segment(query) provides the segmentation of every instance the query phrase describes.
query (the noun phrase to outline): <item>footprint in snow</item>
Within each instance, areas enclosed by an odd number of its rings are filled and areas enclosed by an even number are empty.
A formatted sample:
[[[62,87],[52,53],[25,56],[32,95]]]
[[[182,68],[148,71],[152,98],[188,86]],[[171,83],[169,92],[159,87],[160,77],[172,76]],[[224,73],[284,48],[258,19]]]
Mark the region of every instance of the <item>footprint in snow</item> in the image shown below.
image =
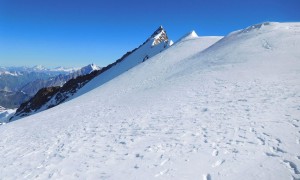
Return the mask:
[[[170,158],[163,160],[160,164],[160,166],[162,166],[170,160]]]
[[[278,147],[270,147],[270,149],[272,152],[279,153],[288,153],[282,149]]]
[[[215,162],[212,166],[214,168],[219,166],[225,162],[225,160],[219,160]]]
[[[282,161],[286,164],[286,165],[289,170],[293,173],[298,175],[299,173],[300,175],[300,171],[298,169],[296,164],[291,161],[285,160]]]
[[[211,180],[211,175],[209,174],[203,174],[203,180]]]
[[[155,177],[161,176],[169,172],[169,169],[164,169],[166,170],[160,171],[157,175],[156,173]]]
[[[257,137],[257,139],[260,145],[265,145],[265,140],[263,138],[259,137]]]
[[[218,152],[219,154],[218,150],[215,150],[212,152],[212,156],[218,156]]]
[[[281,157],[275,154],[266,152],[265,154],[270,157]]]

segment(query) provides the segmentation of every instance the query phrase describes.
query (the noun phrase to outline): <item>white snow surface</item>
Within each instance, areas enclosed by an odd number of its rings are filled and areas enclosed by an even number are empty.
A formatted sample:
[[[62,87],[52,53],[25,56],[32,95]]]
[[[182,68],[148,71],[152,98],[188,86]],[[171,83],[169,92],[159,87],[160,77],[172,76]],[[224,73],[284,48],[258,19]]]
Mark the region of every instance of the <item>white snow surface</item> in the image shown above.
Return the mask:
[[[1,106],[0,107],[0,125],[4,124],[8,122],[10,117],[16,112],[16,109],[7,109]]]
[[[170,179],[273,179],[300,179],[300,79],[300,23],[270,23],[263,26],[233,33],[206,49],[204,48],[217,41],[217,37],[206,37],[194,38],[176,43],[168,49],[108,82],[72,100],[51,109],[0,127],[0,179]]]
[[[193,30],[192,31],[188,33],[179,39],[178,42],[180,42],[191,39],[196,38],[198,37],[197,33]]]
[[[69,72],[71,73],[81,69],[81,68],[66,67],[60,66],[58,67],[57,67],[53,69],[52,70],[52,71],[56,71]]]
[[[90,73],[94,71],[102,69],[100,67],[92,63],[93,64],[90,64],[81,68],[82,69],[80,69],[76,71],[80,71],[82,75],[90,74]]]
[[[23,75],[19,72],[14,72],[4,71],[0,71],[0,75],[9,75],[14,76]]]

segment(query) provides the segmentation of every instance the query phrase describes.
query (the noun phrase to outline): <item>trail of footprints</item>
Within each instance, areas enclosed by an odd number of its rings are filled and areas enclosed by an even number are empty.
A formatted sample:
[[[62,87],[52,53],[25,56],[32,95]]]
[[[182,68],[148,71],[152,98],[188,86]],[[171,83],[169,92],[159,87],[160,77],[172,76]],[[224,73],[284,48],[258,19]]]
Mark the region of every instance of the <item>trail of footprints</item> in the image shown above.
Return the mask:
[[[269,152],[266,152],[265,154],[270,157],[277,158],[293,175],[292,174],[292,179],[300,179],[300,172],[296,164],[296,163],[293,162],[294,160],[286,160],[292,158],[286,158],[288,152],[280,147],[282,143],[282,141],[278,138],[274,138],[268,134],[263,132],[263,133],[260,134],[253,131],[256,134],[258,141],[262,142],[259,144],[269,146]],[[299,160],[299,156],[296,156],[295,159],[296,160]],[[293,126],[297,128],[299,126]]]
[[[244,143],[254,144],[259,145],[263,147],[267,147],[267,151],[266,151],[265,155],[272,158],[276,158],[290,171],[292,175],[292,179],[300,179],[300,171],[297,165],[294,161],[300,162],[300,156],[298,155],[295,156],[294,159],[289,157],[287,151],[281,147],[282,145],[282,141],[279,137],[275,137],[265,132],[258,132],[252,127],[250,127],[248,132],[247,132],[242,128],[234,128],[235,134],[232,139],[226,136],[228,146],[227,147],[227,151],[229,147],[234,149],[233,146],[238,146]],[[220,152],[216,146],[222,146],[222,143],[218,142],[216,143],[212,143],[213,150],[211,154],[214,157],[218,157]],[[220,166],[225,163],[225,159],[219,159],[212,163],[212,168],[216,168]],[[212,176],[209,174],[203,174],[203,180],[212,179]],[[256,142],[251,140],[251,137],[256,138]],[[296,139],[298,145],[300,142],[299,137],[297,140]],[[261,126],[260,129],[264,131],[264,126]],[[207,131],[204,127],[203,131],[207,134]],[[296,128],[300,127],[297,125],[292,125]],[[248,134],[245,133],[251,133],[252,133],[252,137]],[[298,133],[300,134],[299,130]],[[207,135],[203,136],[206,137]]]
[[[277,158],[280,163],[291,172],[292,176],[296,179],[300,177],[300,173],[297,164],[300,160],[300,154],[298,154],[292,159],[291,157],[287,156],[288,152],[284,147],[281,139],[270,134],[266,133],[264,125],[258,126],[257,124],[237,123],[241,126],[232,128],[232,124],[226,124],[226,122],[216,122],[220,124],[209,127],[209,123],[204,123],[201,125],[196,121],[194,127],[198,126],[198,130],[192,130],[190,134],[197,144],[191,143],[186,146],[182,145],[182,140],[175,138],[171,140],[173,142],[163,142],[158,145],[150,145],[145,149],[145,153],[152,152],[160,153],[158,152],[163,149],[167,151],[171,148],[172,143],[177,144],[178,151],[190,150],[193,152],[197,153],[201,146],[209,147],[214,160],[210,165],[210,168],[217,169],[225,165],[230,160],[225,157],[226,153],[238,153],[238,147],[242,147],[247,143],[254,146],[259,146],[263,149],[265,149],[265,155],[271,158]],[[123,123],[118,132],[114,132],[112,126],[104,133],[100,131],[98,127],[92,128],[87,128],[82,131],[82,138],[90,138],[96,134],[102,134],[99,136],[110,136],[114,139],[116,144],[123,147],[123,149],[128,149],[128,145],[134,142],[134,138],[127,135],[130,132],[142,137],[155,135],[157,131],[165,131],[162,127],[161,129],[150,125],[146,128],[141,128],[136,124],[129,124]],[[158,177],[171,174],[172,170],[169,165],[171,160],[170,157],[166,157],[162,154],[158,159],[158,162],[150,168],[157,168],[157,173],[153,177]],[[297,129],[298,136],[295,142],[300,145],[299,119],[294,119],[289,121],[291,126]],[[166,128],[165,136],[176,133],[181,134],[180,125],[179,124],[171,128]],[[58,154],[63,154],[67,147],[62,143],[58,141],[57,144],[57,149],[52,150]],[[207,174],[203,174],[203,180],[212,180],[214,175],[213,173],[207,171]],[[106,148],[107,154],[112,153],[116,153],[113,146],[108,145]],[[138,153],[134,156],[142,161],[144,157],[143,153]],[[137,170],[141,169],[140,164],[136,164],[131,167]],[[110,157],[108,156],[101,159],[105,162]],[[202,113],[210,113],[207,109]],[[128,156],[128,153],[122,155],[123,157]],[[69,139],[67,135],[62,139]],[[188,146],[187,150],[183,148]],[[290,116],[286,116],[287,118],[291,118]]]

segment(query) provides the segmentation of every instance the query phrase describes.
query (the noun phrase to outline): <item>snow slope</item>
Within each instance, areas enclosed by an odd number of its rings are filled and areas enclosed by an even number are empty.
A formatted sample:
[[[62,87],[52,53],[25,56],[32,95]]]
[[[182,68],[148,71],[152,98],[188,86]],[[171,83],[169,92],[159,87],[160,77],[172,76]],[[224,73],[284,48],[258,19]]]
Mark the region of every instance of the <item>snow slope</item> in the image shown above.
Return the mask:
[[[174,43],[170,40],[169,40],[166,32],[162,26],[160,26],[143,44],[133,51],[120,62],[115,65],[92,80],[80,89],[79,89],[77,93],[69,98],[69,99],[73,99],[81,95],[90,91],[95,88],[100,86],[125,72],[139,64],[145,61],[159,53],[170,47]]]
[[[300,79],[300,23],[271,23],[263,25],[258,25],[233,33],[214,44],[220,38],[214,37],[196,37],[176,43],[168,49],[108,82],[79,97],[51,109],[0,127],[0,179],[7,179],[122,179],[285,179],[300,178]]]

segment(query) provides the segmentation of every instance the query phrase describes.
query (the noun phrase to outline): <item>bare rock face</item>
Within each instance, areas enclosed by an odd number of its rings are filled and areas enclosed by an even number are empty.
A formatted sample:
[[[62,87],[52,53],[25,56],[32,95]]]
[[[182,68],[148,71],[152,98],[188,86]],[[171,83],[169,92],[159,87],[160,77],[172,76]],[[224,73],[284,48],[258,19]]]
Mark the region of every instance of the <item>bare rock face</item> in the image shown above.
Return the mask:
[[[162,26],[161,26],[150,36],[152,37],[148,38],[146,42],[152,40],[150,39],[154,39],[152,46],[158,45],[159,44],[163,42],[167,42],[168,41],[168,37],[166,32]]]
[[[69,80],[65,85],[61,87],[57,93],[53,95],[52,102],[53,103],[48,103],[47,109],[48,108],[50,108],[62,103],[63,102],[78,91],[78,90],[95,77],[101,73],[101,70],[97,70],[95,71],[94,71],[89,74],[77,77],[77,78]]]
[[[21,117],[26,114],[41,108],[55,93],[57,93],[60,88],[60,87],[56,86],[58,87],[51,87],[43,88],[38,91],[36,95],[29,100],[21,104],[19,108],[17,110],[15,115],[16,117],[16,115]]]
[[[35,113],[44,110],[48,109],[60,104],[66,100],[67,98],[71,96],[79,89],[96,76],[102,71],[100,70],[96,70],[86,75],[76,77],[78,78],[72,79],[70,80],[61,87],[59,86],[43,88],[38,91],[34,97],[20,105],[15,114],[15,115],[10,118],[10,122],[18,119]]]

